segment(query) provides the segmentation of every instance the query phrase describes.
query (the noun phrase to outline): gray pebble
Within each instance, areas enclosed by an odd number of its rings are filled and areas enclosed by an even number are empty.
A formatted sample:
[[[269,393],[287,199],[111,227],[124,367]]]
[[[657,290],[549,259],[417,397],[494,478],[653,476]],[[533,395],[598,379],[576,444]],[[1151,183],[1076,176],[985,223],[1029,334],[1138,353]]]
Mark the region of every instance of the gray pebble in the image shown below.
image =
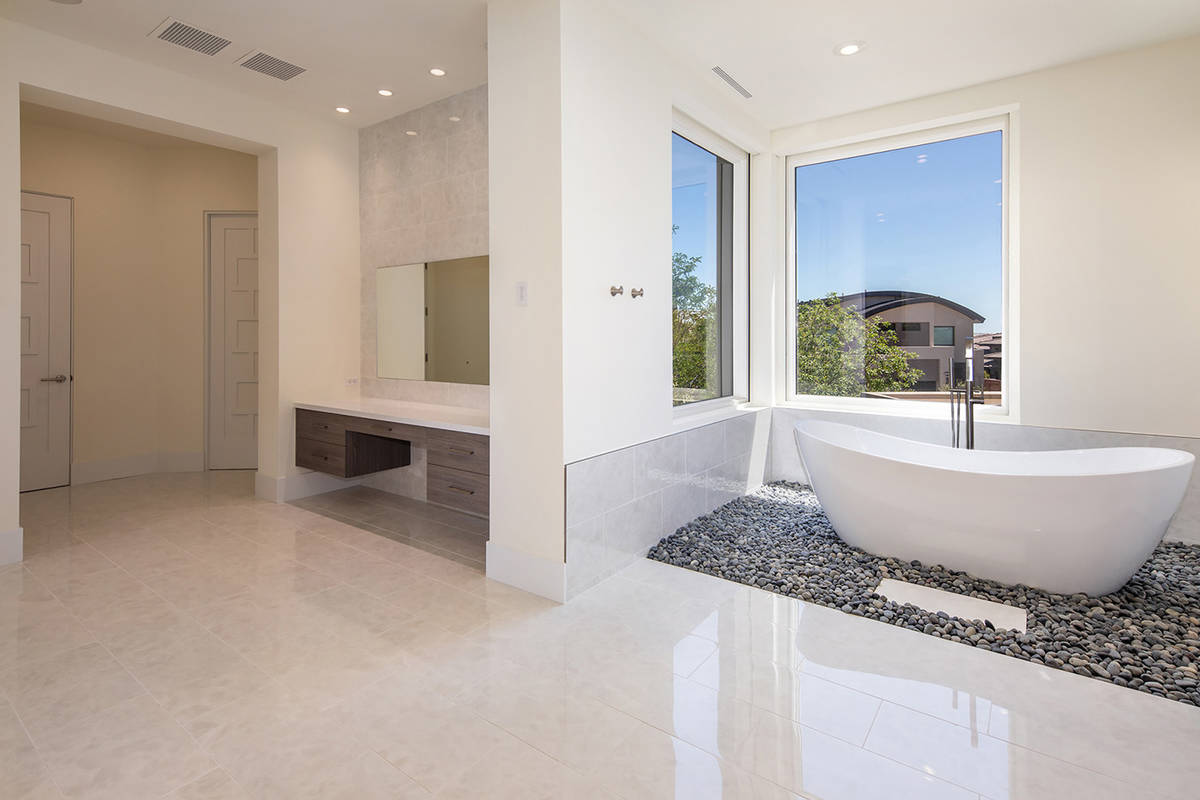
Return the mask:
[[[650,550],[650,558],[950,640],[1100,679],[1193,705],[1200,705],[1200,546],[1174,542],[1162,542],[1126,586],[1109,596],[1058,595],[1023,586],[1007,586],[937,566],[871,555],[846,544],[836,535],[809,487],[776,482],[681,527]],[[998,628],[989,620],[964,620],[885,600],[873,592],[883,576],[1027,609],[1028,634]]]

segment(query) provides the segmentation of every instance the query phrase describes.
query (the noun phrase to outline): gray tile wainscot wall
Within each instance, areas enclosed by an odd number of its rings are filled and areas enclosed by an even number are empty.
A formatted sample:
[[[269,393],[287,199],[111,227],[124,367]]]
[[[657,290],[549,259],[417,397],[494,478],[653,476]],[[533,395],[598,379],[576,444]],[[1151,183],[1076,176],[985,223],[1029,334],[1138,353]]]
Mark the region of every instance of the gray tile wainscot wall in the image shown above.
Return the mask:
[[[646,554],[651,546],[682,525],[760,486],[765,471],[770,409],[760,409],[566,465],[566,563],[568,600]]]
[[[488,154],[487,85],[483,85],[360,130],[361,328],[361,392],[364,396],[483,409],[489,408],[489,386],[377,378],[377,331],[376,270],[380,267],[484,255],[488,254]],[[424,500],[426,488],[426,450],[413,447],[411,465],[364,477],[363,484],[391,493]],[[408,129],[418,133],[408,137]]]
[[[891,435],[938,444],[950,444],[950,426],[948,421],[897,416],[786,408],[773,408],[767,479],[808,482],[793,439],[793,424],[803,418],[815,418],[848,424]],[[980,422],[977,426],[977,446],[981,449],[1021,451],[1080,449],[1110,447],[1159,447],[1188,451],[1200,458],[1200,438],[1176,437]],[[1166,539],[1200,544],[1200,469],[1195,469],[1182,504],[1166,534]]]
[[[483,85],[360,130],[361,328],[361,392],[367,396],[487,409],[489,387],[377,378],[376,270],[380,267],[488,255],[488,148],[487,85]]]

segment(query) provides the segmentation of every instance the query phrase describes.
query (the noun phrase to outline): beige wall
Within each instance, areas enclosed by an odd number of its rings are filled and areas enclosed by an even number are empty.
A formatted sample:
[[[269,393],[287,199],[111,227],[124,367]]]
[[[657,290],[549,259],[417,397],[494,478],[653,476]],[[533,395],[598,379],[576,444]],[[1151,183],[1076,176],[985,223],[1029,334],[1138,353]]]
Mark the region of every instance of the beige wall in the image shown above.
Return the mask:
[[[1023,425],[1200,437],[1200,372],[1192,367],[1200,350],[1200,328],[1195,323],[1195,299],[1200,296],[1200,228],[1194,220],[1200,165],[1196,152],[1200,105],[1195,76],[1200,74],[1200,37],[1191,37],[774,132],[771,149],[778,155],[912,129],[1005,107],[1016,109],[1010,144],[1013,157],[1009,205],[1018,235],[1012,257],[1018,281],[1012,285],[1013,323],[1006,326],[1004,347],[1017,421]]]
[[[254,210],[257,202],[257,164],[253,155],[203,145],[139,143],[100,133],[25,120],[21,128],[22,189],[74,197],[74,358],[73,459],[80,477],[134,469],[137,456],[165,457],[142,462],[183,466],[201,464],[204,447],[204,210]]]
[[[260,393],[258,493],[276,501],[306,490],[338,485],[338,481],[294,466],[294,402],[328,395],[359,375],[358,133],[345,122],[302,113],[111,52],[0,19],[0,188],[0,271],[9,276],[9,290],[0,291],[0,320],[13,334],[0,342],[0,460],[0,562],[20,558],[21,535],[18,516],[19,432],[18,281],[20,156],[19,101],[22,95],[43,104],[56,105],[259,156],[260,278]]]

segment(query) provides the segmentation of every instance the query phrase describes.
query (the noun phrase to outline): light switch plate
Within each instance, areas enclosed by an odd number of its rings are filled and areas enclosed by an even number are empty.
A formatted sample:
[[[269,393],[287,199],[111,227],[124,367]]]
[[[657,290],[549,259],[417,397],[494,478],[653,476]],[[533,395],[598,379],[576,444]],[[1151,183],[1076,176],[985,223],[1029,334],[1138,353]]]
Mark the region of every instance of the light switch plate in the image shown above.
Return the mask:
[[[527,282],[522,281],[516,283],[516,302],[518,306],[528,306],[528,286]]]

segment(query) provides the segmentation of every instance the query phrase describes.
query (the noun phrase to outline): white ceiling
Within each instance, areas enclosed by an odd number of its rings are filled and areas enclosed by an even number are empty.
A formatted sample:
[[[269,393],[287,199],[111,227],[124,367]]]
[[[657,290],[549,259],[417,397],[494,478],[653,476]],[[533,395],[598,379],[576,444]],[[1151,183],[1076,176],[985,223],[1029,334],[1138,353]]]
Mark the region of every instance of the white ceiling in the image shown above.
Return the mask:
[[[47,0],[0,0],[0,16],[269,100],[329,117],[355,128],[371,124],[487,82],[486,0],[85,0],[79,5],[65,5]],[[219,54],[211,57],[147,36],[169,16],[233,41]],[[234,63],[254,48],[307,68],[307,72],[285,82],[245,69]],[[435,78],[427,72],[434,65],[447,70],[447,77]],[[390,99],[377,94],[379,87],[394,90]],[[337,105],[351,108],[349,115],[334,112]]]
[[[771,129],[956,88],[1149,43],[1200,32],[1199,0],[725,0],[606,0],[660,44]],[[486,82],[486,0],[83,0],[82,5],[64,5],[46,0],[0,0],[0,15],[257,96],[320,114],[355,127],[371,124]],[[169,15],[234,41],[218,56],[209,57],[146,36]],[[309,69],[286,83],[239,67],[233,62],[255,47]],[[709,71],[719,64],[754,94],[744,101]],[[865,51],[851,58],[833,55],[834,46],[849,39],[866,41]],[[434,65],[448,70],[447,78],[433,78],[427,71]],[[390,99],[376,94],[382,86],[396,92]],[[341,116],[332,109],[341,104],[353,109]]]
[[[732,0],[608,0],[646,33],[745,107],[749,114],[773,129],[966,86],[1141,45],[1200,32],[1200,0]],[[719,64],[754,95],[746,101],[710,72]],[[852,40],[866,41],[866,47],[858,56],[835,56],[835,45]]]

